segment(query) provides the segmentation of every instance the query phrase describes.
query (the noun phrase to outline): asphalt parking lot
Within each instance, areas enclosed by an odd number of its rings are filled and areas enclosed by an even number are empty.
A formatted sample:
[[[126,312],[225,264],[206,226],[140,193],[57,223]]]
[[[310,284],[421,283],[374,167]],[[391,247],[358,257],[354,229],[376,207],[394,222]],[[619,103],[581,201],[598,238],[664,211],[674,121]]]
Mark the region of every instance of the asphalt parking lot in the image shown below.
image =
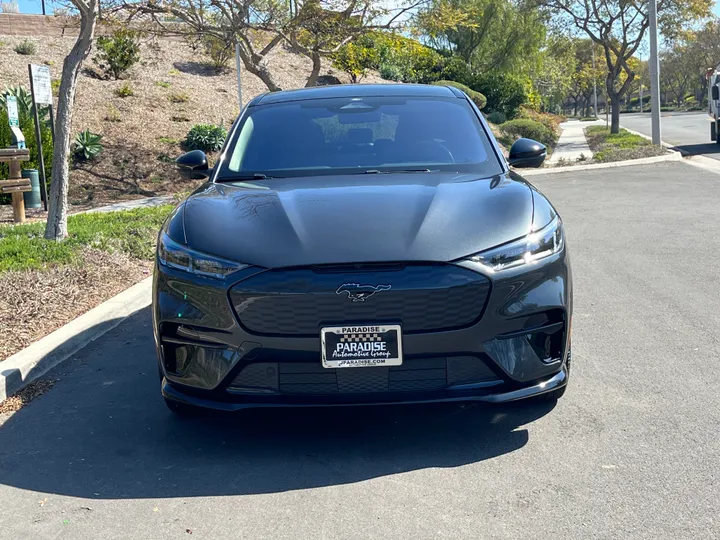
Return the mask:
[[[0,539],[66,538],[70,539],[113,538],[394,539],[614,538],[671,539],[720,538],[720,224],[720,175],[679,162],[534,176],[531,180],[554,201],[565,221],[575,280],[572,387],[556,407],[518,404],[499,407],[468,405],[246,412],[233,417],[206,417],[182,421],[167,411],[159,396],[148,308],[134,316],[51,373],[56,387],[13,415],[0,419]]]

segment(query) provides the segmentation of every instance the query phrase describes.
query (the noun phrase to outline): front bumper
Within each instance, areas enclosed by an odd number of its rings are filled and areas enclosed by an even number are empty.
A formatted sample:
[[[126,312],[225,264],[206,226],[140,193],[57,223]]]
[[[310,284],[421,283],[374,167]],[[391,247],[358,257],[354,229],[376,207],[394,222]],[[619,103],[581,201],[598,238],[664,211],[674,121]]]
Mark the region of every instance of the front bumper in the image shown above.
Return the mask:
[[[168,399],[203,407],[229,411],[252,407],[309,406],[467,401],[505,402],[532,397],[561,387],[567,383],[566,361],[569,348],[572,306],[571,272],[566,250],[538,264],[489,277],[491,285],[478,319],[465,327],[438,331],[416,331],[403,336],[404,363],[402,369],[373,367],[330,369],[320,368],[320,334],[294,336],[253,333],[240,323],[234,309],[230,291],[237,283],[266,271],[256,268],[245,269],[225,282],[194,276],[156,264],[153,291],[153,324],[162,381],[162,393]],[[348,386],[343,380],[354,372],[361,380]],[[459,263],[466,269],[479,271],[469,263]]]
[[[559,372],[546,380],[514,390],[492,393],[473,394],[455,395],[449,391],[444,395],[385,395],[364,395],[362,400],[346,401],[339,401],[318,399],[295,401],[291,400],[273,401],[259,401],[255,399],[228,401],[209,398],[185,393],[177,387],[172,385],[164,377],[161,386],[162,394],[164,398],[195,407],[231,412],[249,408],[290,407],[303,407],[377,405],[392,405],[453,402],[472,402],[505,403],[534,397],[547,393],[565,386],[568,380],[568,371],[564,365]]]

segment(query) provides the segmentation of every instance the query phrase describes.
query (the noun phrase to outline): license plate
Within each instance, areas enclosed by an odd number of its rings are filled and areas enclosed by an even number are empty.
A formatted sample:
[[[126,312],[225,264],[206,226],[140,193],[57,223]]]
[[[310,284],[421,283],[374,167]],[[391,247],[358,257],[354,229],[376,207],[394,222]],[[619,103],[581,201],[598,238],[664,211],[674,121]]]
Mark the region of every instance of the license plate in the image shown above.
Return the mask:
[[[402,365],[402,353],[401,330],[400,325],[365,325],[361,326],[342,326],[321,328],[322,363],[325,368],[393,366]]]

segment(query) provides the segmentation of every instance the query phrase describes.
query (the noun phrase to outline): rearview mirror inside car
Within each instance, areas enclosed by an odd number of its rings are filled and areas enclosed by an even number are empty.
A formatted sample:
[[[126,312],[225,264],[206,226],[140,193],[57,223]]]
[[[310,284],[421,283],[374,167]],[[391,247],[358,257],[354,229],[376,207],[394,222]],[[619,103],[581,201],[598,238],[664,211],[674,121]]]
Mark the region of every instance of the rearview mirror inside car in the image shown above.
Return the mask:
[[[210,170],[209,168],[206,154],[200,150],[193,150],[182,155],[176,159],[176,165],[181,176],[186,179],[192,180],[207,179],[210,175]]]
[[[512,166],[518,168],[536,168],[542,165],[547,155],[546,147],[542,144],[534,140],[525,138],[520,138],[514,142],[510,150],[508,162]]]

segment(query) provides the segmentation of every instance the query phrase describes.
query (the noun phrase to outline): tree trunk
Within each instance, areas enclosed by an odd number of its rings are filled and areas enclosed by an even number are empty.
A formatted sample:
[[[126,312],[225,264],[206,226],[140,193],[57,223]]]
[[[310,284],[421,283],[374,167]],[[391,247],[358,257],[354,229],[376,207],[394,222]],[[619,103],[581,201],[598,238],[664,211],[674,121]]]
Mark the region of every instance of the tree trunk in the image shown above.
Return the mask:
[[[306,82],[305,87],[311,87],[315,86],[322,66],[321,62],[321,58],[320,54],[316,51],[312,51],[311,56],[312,62],[313,64],[311,73],[308,78]],[[355,83],[357,78],[355,75],[355,82]]]
[[[57,114],[55,124],[56,129],[53,152],[51,179],[51,188],[48,202],[49,209],[44,238],[52,240],[62,240],[68,235],[67,226],[67,198],[69,182],[69,166],[72,117],[77,79],[83,62],[90,53],[96,22],[97,0],[91,0],[87,4],[81,3],[75,4],[81,15],[80,32],[72,49],[64,60],[58,97]]]
[[[574,100],[574,112],[573,116],[577,116],[578,112],[578,100],[576,97]]]
[[[619,133],[620,126],[619,122],[620,114],[620,97],[617,93],[613,93],[610,97],[611,103],[611,128],[610,133],[615,134]]]
[[[263,64],[256,64],[241,56],[243,63],[248,71],[261,79],[268,89],[269,91],[273,92],[282,90],[282,88],[276,83],[274,78],[268,69]]]

